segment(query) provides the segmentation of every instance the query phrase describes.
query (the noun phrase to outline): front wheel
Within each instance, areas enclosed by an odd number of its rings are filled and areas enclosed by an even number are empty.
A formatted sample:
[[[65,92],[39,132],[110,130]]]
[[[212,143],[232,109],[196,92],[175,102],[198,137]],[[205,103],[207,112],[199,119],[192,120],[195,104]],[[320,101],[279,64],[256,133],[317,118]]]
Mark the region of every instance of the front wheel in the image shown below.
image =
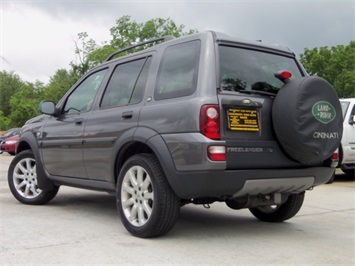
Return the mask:
[[[278,205],[263,206],[249,209],[252,214],[257,218],[262,221],[271,222],[281,222],[289,219],[296,215],[300,209],[303,203],[305,194],[304,192],[299,194],[293,194],[289,196],[285,203]]]
[[[53,186],[53,189],[49,190],[44,190],[40,189],[37,185],[37,173],[36,162],[32,150],[25,150],[17,155],[10,164],[8,172],[8,182],[10,190],[14,197],[20,202],[26,204],[35,205],[39,205],[47,203],[55,197],[59,189],[59,186]]]
[[[135,155],[128,159],[123,166],[118,177],[116,194],[117,196],[117,207],[120,214],[122,222],[127,230],[134,236],[145,238],[156,237],[164,234],[171,230],[177,219],[180,208],[180,201],[168,183],[161,167],[155,156],[151,154]]]

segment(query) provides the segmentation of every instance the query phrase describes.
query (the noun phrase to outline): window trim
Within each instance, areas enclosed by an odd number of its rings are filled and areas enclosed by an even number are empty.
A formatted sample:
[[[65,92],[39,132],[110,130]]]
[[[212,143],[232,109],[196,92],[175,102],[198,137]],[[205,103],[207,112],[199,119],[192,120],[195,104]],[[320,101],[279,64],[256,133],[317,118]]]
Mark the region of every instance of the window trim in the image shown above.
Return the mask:
[[[91,72],[91,71],[78,80],[72,87],[72,88],[67,91],[61,99],[58,104],[60,105],[60,115],[68,116],[69,115],[75,115],[83,113],[86,113],[92,110],[93,110],[95,103],[96,100],[98,95],[106,81],[109,71],[109,67],[105,66],[104,68],[96,69]],[[78,88],[80,86],[89,78],[93,75],[94,75],[102,71],[106,71],[101,81],[101,83],[94,96],[92,104],[89,110],[85,111],[86,112],[69,113],[65,113],[65,108],[69,98]]]
[[[100,94],[99,107],[100,110],[104,110],[114,108],[131,105],[138,104],[142,102],[144,97],[137,103],[130,103],[131,100],[135,90],[138,81],[144,68],[149,60],[149,58],[153,58],[152,54],[142,56],[142,55],[133,58],[129,58],[128,60],[121,61],[115,64],[112,68],[113,68],[111,72],[105,85],[105,87],[101,95]],[[122,65],[141,60],[143,59],[144,61],[134,83],[133,89],[129,100],[128,104],[120,105],[107,106],[103,107],[102,104],[107,91],[111,80],[117,68]],[[146,83],[147,83],[148,75],[145,82]]]
[[[200,65],[202,47],[202,43],[200,39],[195,39],[193,40],[192,40],[176,44],[166,47],[161,57],[157,71],[157,76],[156,74],[153,96],[154,96],[154,100],[158,101],[178,98],[185,97],[189,96],[195,93],[197,88]],[[161,94],[158,93],[158,82],[160,79],[163,66],[163,63],[164,57],[169,49],[169,48],[184,45],[191,43],[196,43],[195,45],[197,49],[197,51],[195,55],[195,63],[193,71],[193,76],[192,87],[187,89],[179,90],[174,91]],[[186,93],[181,93],[183,92],[188,92]]]

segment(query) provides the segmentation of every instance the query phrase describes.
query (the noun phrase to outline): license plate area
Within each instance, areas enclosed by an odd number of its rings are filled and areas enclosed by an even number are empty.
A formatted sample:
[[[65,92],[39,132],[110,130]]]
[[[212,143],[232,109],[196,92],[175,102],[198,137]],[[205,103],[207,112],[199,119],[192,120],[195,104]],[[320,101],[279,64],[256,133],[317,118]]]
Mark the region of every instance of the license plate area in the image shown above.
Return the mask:
[[[258,109],[252,108],[248,108],[235,107],[231,108],[227,108],[228,125],[228,129],[234,131],[246,131],[257,132],[260,130],[259,119],[259,113]]]

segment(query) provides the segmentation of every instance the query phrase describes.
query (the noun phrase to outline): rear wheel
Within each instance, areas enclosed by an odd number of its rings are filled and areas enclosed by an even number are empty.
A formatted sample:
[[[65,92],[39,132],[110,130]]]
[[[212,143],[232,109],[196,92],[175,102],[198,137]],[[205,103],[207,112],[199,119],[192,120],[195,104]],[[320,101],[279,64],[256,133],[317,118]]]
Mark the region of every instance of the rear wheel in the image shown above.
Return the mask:
[[[44,190],[40,189],[37,185],[37,173],[36,162],[33,154],[31,150],[27,150],[20,153],[14,158],[10,164],[8,172],[8,182],[10,190],[14,197],[19,201],[25,204],[36,205],[44,204],[48,202],[54,198],[59,190],[59,186],[53,186],[53,189],[49,190]]]
[[[257,218],[262,221],[271,222],[281,222],[291,218],[297,214],[303,203],[305,194],[304,192],[300,194],[294,194],[289,196],[285,203],[278,205],[263,206],[249,209],[252,214]]]
[[[143,238],[156,237],[164,234],[171,230],[177,219],[180,208],[180,201],[168,183],[161,167],[155,156],[150,154],[142,154],[133,156],[126,161],[119,175],[117,183],[117,207],[123,223],[125,227],[132,235]]]

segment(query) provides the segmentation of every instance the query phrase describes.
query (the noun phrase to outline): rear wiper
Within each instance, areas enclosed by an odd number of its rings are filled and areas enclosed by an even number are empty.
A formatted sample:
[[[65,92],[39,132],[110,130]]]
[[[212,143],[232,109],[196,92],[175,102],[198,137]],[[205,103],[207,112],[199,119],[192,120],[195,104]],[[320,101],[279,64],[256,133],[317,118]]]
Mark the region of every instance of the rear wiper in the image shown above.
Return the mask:
[[[268,92],[264,91],[252,90],[238,90],[238,92],[249,94],[257,94],[262,95],[275,96],[276,94],[276,92]]]
[[[254,90],[268,92],[273,92],[277,93],[279,90],[278,88],[266,82],[254,82],[256,83],[252,84],[251,89]]]

